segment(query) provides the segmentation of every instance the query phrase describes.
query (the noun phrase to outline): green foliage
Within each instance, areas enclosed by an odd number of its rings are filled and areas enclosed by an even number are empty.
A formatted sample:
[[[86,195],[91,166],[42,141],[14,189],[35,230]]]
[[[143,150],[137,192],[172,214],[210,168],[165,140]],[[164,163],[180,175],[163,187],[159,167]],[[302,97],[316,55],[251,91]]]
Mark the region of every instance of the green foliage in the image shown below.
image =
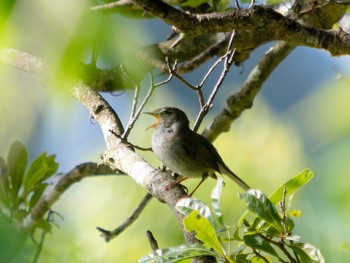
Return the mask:
[[[301,214],[291,209],[292,201],[297,190],[311,180],[313,173],[309,170],[305,170],[278,188],[269,198],[259,190],[250,190],[238,196],[245,201],[246,206],[250,213],[244,213],[238,226],[230,227],[225,225],[220,206],[220,199],[223,186],[222,179],[219,179],[212,193],[212,211],[202,202],[193,198],[185,198],[180,200],[177,205],[177,209],[185,215],[184,224],[186,231],[195,231],[197,239],[204,243],[200,245],[184,245],[174,248],[158,250],[139,260],[140,263],[151,262],[178,262],[182,260],[199,256],[213,256],[220,262],[273,262],[273,258],[283,262],[325,262],[319,250],[310,244],[299,242],[300,236],[293,235],[294,223],[291,216]],[[286,197],[290,198],[286,204]]]
[[[7,159],[7,163],[0,157],[1,168],[0,181],[0,208],[1,214],[11,221],[21,220],[34,206],[37,203],[46,187],[45,180],[51,176],[57,171],[58,167],[54,156],[47,156],[45,152],[38,156],[29,167],[27,171],[26,170],[28,155],[26,150],[22,144],[18,142],[14,142],[11,147]]]
[[[15,255],[17,250],[21,247],[27,237],[27,233],[23,233],[18,227],[23,219],[28,215],[42,196],[47,185],[44,181],[55,174],[58,168],[58,164],[54,160],[55,156],[47,156],[45,152],[38,156],[32,163],[26,171],[28,156],[27,152],[24,146],[18,142],[14,142],[11,147],[8,154],[6,163],[4,159],[0,156],[0,229],[4,229],[11,232],[11,238],[0,238],[0,244],[4,243],[7,244],[7,253],[0,254],[0,262],[6,262],[1,259],[8,259],[11,255]],[[43,219],[37,226],[46,232],[50,230],[50,224]]]

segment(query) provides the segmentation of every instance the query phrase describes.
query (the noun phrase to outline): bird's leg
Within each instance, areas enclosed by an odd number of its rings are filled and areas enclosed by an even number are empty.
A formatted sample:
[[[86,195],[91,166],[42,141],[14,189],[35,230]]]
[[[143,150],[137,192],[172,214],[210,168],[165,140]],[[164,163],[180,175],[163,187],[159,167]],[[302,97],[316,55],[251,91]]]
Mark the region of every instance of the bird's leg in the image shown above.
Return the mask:
[[[200,182],[199,183],[189,195],[189,198],[190,196],[191,198],[194,193],[200,186],[209,176],[208,173],[206,173],[202,175],[202,178]]]
[[[186,192],[187,194],[188,192],[188,188],[186,186],[182,185],[181,186],[181,182],[189,178],[185,177],[183,178],[182,178],[173,182],[169,183],[165,188],[167,190],[168,190],[174,186],[176,185],[180,185]]]

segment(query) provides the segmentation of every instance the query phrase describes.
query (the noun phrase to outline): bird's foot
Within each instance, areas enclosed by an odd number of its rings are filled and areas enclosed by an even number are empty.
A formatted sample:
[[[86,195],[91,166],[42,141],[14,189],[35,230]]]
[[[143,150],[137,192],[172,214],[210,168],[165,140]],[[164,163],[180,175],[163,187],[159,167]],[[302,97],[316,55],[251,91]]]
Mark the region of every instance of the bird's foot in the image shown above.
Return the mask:
[[[168,190],[173,187],[177,185],[179,185],[186,193],[187,195],[188,191],[188,188],[180,183],[184,180],[177,180],[175,181],[174,181],[165,186],[165,189]]]

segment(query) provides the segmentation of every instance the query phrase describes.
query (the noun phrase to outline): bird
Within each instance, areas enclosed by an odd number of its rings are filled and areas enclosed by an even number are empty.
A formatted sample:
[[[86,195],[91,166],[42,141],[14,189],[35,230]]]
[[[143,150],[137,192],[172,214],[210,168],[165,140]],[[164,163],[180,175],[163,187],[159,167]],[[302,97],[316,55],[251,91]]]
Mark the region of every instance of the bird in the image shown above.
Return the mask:
[[[206,178],[211,177],[216,178],[215,173],[225,174],[236,183],[244,190],[247,191],[251,188],[233,172],[229,168],[225,163],[212,143],[203,136],[190,129],[189,120],[185,112],[175,107],[163,107],[151,112],[144,112],[155,117],[158,121],[146,129],[155,128],[156,130],[152,137],[152,149],[154,153],[161,162],[173,172],[184,177],[178,183],[188,178],[201,178],[200,182],[189,196],[192,196],[193,194],[203,182]]]

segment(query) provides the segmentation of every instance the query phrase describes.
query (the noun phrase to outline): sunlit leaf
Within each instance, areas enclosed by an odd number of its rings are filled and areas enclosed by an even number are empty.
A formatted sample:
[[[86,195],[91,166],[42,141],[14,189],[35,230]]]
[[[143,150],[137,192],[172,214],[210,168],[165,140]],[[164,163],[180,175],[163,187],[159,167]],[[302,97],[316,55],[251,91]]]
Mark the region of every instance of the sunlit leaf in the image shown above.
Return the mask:
[[[221,227],[225,227],[225,225],[222,214],[221,209],[220,201],[221,197],[221,195],[224,184],[222,177],[218,177],[217,180],[216,187],[213,189],[211,197],[212,201],[212,208],[213,212]]]
[[[37,226],[39,228],[45,232],[46,233],[51,232],[51,228],[52,226],[49,221],[45,220],[46,219],[41,218],[38,223]]]
[[[284,218],[284,222],[285,228],[287,233],[292,233],[293,230],[295,226],[294,222],[290,217],[286,217]]]
[[[8,169],[4,159],[1,156],[0,158],[0,206],[1,204],[8,207],[9,207],[9,197],[10,185],[10,181],[8,175]],[[1,205],[0,207],[1,209]]]
[[[301,262],[306,263],[315,263],[317,262],[324,263],[325,261],[319,250],[310,244],[304,243],[295,243],[291,244],[286,245],[293,250],[300,258]]]
[[[177,247],[158,250],[138,260],[139,263],[164,262],[170,263],[177,262],[187,259],[200,256],[207,256],[220,257],[221,255],[210,249],[200,244],[196,244],[192,245],[184,245]]]
[[[20,188],[22,184],[23,179],[28,157],[27,152],[24,146],[19,142],[14,142],[11,147],[8,156],[7,160],[8,170],[9,177],[11,181],[13,200],[16,200]]]
[[[248,232],[244,234],[243,239],[244,243],[248,246],[254,249],[261,251],[267,252],[267,253],[272,255],[277,256],[277,254],[275,250],[270,243],[264,240],[258,233],[254,232]]]
[[[286,188],[286,196],[292,195],[294,193],[300,188],[306,184],[312,179],[314,175],[312,171],[308,169],[306,169],[282,185],[271,195],[269,199],[273,204],[277,204],[278,202],[282,201],[284,188]]]
[[[209,220],[210,223],[215,227],[215,223],[210,211],[210,209],[201,201],[197,199],[193,198],[182,198],[177,202],[176,207],[177,210],[187,216],[193,212],[194,211],[198,211],[199,215]]]
[[[43,193],[46,188],[47,185],[45,184],[39,184],[38,186],[37,184],[35,191],[34,189],[34,193],[31,197],[29,203],[29,210],[31,210],[36,204],[41,197]]]
[[[341,245],[341,247],[349,252],[350,252],[350,243],[348,242],[343,242]]]
[[[204,245],[209,247],[213,249],[218,252],[218,253],[223,255],[224,254],[223,249],[217,236],[217,234],[212,224],[211,224],[207,218],[203,217],[199,214],[197,210],[196,210],[192,212],[184,219],[184,226],[187,232],[195,231],[196,233],[196,238],[200,240],[204,243]]]
[[[55,156],[51,155],[52,156],[46,156],[46,152],[44,152],[35,159],[30,166],[24,178],[24,195],[26,195],[27,194],[39,184],[51,176],[57,171],[58,167],[58,163],[55,162]]]
[[[229,0],[220,0],[219,2],[218,0],[216,4],[219,11],[223,11],[227,10],[227,9],[230,5],[231,4]]]
[[[267,5],[273,5],[281,3],[286,3],[281,1],[282,0],[267,0]]]
[[[302,216],[302,212],[299,210],[290,210],[289,212],[289,216],[292,217],[293,217],[297,218]]]
[[[5,27],[9,17],[10,16],[14,6],[15,6],[16,0],[3,0],[1,1],[0,16],[0,41],[2,37],[2,32],[4,28]]]
[[[256,215],[270,224],[275,228],[282,233],[283,232],[284,232],[282,224],[282,219],[277,210],[275,206],[261,191],[257,190],[252,190],[252,189],[247,192],[242,194],[240,194],[240,197],[245,199],[247,208]]]

